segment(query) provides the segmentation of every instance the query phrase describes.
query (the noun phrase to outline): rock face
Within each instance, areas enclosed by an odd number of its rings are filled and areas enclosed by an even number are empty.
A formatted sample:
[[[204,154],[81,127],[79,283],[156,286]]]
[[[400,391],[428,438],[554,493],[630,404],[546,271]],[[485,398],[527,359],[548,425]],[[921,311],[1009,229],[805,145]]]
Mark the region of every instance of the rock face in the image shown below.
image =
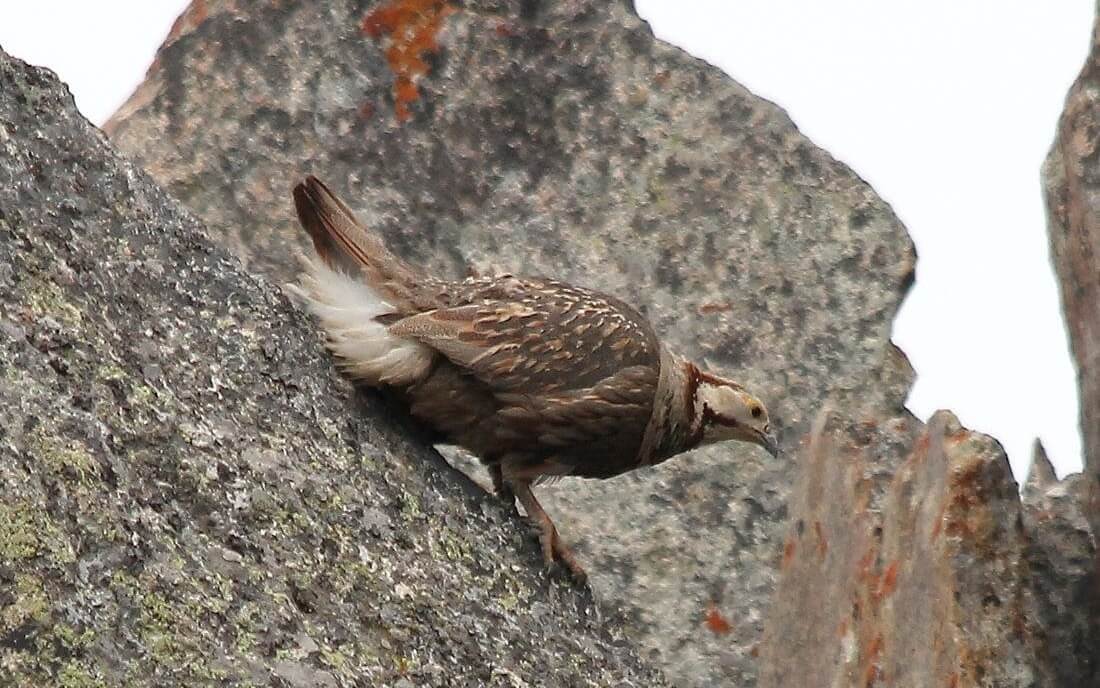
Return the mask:
[[[1091,53],[1068,95],[1054,143],[1043,169],[1052,257],[1061,282],[1062,301],[1069,330],[1071,347],[1076,359],[1080,389],[1081,416],[1086,464],[1092,495],[1094,525],[1100,525],[1100,439],[1100,167],[1097,163],[1097,153],[1100,149],[1100,28],[1099,24],[1094,30]]]
[[[292,252],[300,240],[288,199],[291,182],[309,171],[326,179],[403,256],[444,275],[495,270],[551,275],[612,292],[642,307],[663,335],[682,350],[762,391],[790,449],[825,399],[859,418],[878,419],[898,414],[908,390],[912,371],[889,342],[890,322],[912,278],[914,256],[908,237],[890,210],[856,175],[802,137],[780,109],[750,94],[716,69],[658,41],[627,3],[596,0],[446,3],[436,0],[316,3],[290,0],[274,5],[195,1],[160,51],[146,81],[107,126],[112,139],[205,222],[216,240],[240,256],[250,270],[284,281],[293,274]],[[682,685],[750,684],[783,541],[787,496],[798,473],[791,462],[768,462],[759,450],[724,447],[667,464],[652,472],[599,483],[566,481],[544,491],[548,508],[589,567],[598,594],[639,620],[643,642]]]
[[[326,179],[405,257],[443,275],[499,270],[552,275],[609,291],[637,303],[673,345],[762,390],[783,433],[787,462],[765,463],[753,449],[720,448],[606,483],[561,482],[546,501],[566,536],[577,541],[600,597],[628,612],[643,645],[681,686],[1097,686],[1100,594],[1096,561],[1096,457],[1098,329],[1096,200],[1093,62],[1076,85],[1047,171],[1053,239],[1082,376],[1090,473],[1058,482],[1042,459],[1036,462],[1022,502],[1000,446],[941,413],[926,427],[901,410],[912,373],[889,341],[889,326],[912,275],[914,257],[908,238],[890,211],[855,175],[803,138],[778,108],[753,96],[716,70],[655,39],[627,3],[404,0],[370,3],[285,1],[274,6],[197,0],[180,19],[142,85],[108,125],[112,139],[206,222],[209,233],[255,273],[287,281],[300,240],[287,197],[292,181],[310,171]]]
[[[104,136],[79,117],[67,92],[51,74],[0,54],[0,320],[0,683],[17,686],[200,685],[352,686],[473,685],[647,686],[664,683],[625,646],[622,629],[570,586],[546,581],[536,549],[521,527],[431,450],[409,440],[379,401],[354,395],[335,374],[313,330],[274,288],[243,273],[237,261],[203,237],[201,224],[110,148]]]
[[[1059,482],[1041,459],[1028,482],[1023,505],[1003,450],[992,438],[962,429],[952,415],[941,411],[920,432],[913,422],[847,424],[822,417],[803,449],[803,468],[790,502],[792,521],[785,542],[778,583],[760,653],[760,686],[993,686],[1001,688],[1040,686],[1093,686],[1100,680],[1095,650],[1100,621],[1094,564],[1097,543],[1081,510],[1081,475]]]
[[[925,428],[900,418],[882,423],[849,423],[823,414],[803,445],[798,481],[788,503],[791,519],[779,569],[779,577],[760,650],[760,686],[943,686],[1048,687],[1100,686],[1100,565],[1096,535],[1100,530],[1100,178],[1096,152],[1100,149],[1100,27],[1097,23],[1092,54],[1069,95],[1055,144],[1044,167],[1053,258],[1062,281],[1062,293],[1081,385],[1086,471],[1059,481],[1042,447],[1038,443],[1021,502],[1003,451],[993,439],[962,429],[952,415],[940,411]]]
[[[1100,658],[1094,650],[1100,643],[1100,570],[1095,526],[1090,525],[1087,506],[1091,479],[1087,473],[1068,476],[1062,481],[1055,480],[1053,468],[1039,445],[1024,489],[1024,525],[1029,534],[1025,550],[1034,602],[1028,619],[1036,645],[1035,652],[1038,663],[1046,668],[1042,674],[1051,686],[1090,686],[1100,684]]]
[[[1100,644],[1100,553],[1096,549],[1095,535],[1100,532],[1100,166],[1096,163],[1100,146],[1100,6],[1098,2],[1090,54],[1068,94],[1054,143],[1042,169],[1052,256],[1061,284],[1062,301],[1079,380],[1085,470],[1083,475],[1071,476],[1060,484],[1054,481],[1043,451],[1037,447],[1033,478],[1025,494],[1032,523],[1043,526],[1033,545],[1040,570],[1037,578],[1042,586],[1039,611],[1048,629],[1046,644],[1055,660],[1068,668],[1057,685],[1100,685],[1100,662],[1094,649]],[[1093,536],[1091,549],[1085,547],[1089,531]]]

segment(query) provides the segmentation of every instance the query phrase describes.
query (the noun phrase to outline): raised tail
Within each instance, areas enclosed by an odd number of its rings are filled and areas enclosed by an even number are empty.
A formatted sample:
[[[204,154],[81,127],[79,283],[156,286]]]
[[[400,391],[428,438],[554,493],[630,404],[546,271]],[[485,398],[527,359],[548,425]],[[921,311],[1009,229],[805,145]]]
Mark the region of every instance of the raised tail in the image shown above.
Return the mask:
[[[294,187],[293,194],[296,211],[301,225],[311,236],[316,253],[328,267],[356,279],[360,279],[399,309],[408,306],[412,292],[420,280],[412,267],[387,249],[380,237],[364,228],[358,221],[351,210],[317,178],[311,175]]]
[[[299,220],[311,237],[318,257],[302,256],[303,270],[296,284],[287,284],[288,290],[297,295],[318,319],[327,335],[329,348],[340,360],[342,368],[354,379],[372,386],[409,384],[423,378],[430,369],[435,353],[422,343],[390,334],[388,323],[419,312],[415,295],[426,280],[418,281],[412,268],[389,251],[378,237],[361,226],[349,208],[317,179],[311,176],[294,188],[294,200]]]

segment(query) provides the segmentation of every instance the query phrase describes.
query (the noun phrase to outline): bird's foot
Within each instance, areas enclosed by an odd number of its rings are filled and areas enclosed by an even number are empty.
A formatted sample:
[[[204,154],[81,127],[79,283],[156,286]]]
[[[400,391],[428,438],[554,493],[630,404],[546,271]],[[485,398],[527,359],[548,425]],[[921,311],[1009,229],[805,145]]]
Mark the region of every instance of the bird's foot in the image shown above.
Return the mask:
[[[526,512],[528,521],[537,527],[544,560],[547,567],[552,567],[556,561],[561,563],[578,585],[584,585],[587,581],[587,575],[568,546],[562,541],[552,521],[533,494],[528,482],[512,483],[515,494]]]
[[[548,568],[553,567],[555,561],[559,562],[568,572],[573,580],[580,585],[584,585],[587,581],[587,573],[577,560],[571,549],[564,543],[553,524],[548,519],[542,523],[539,535],[544,561]]]

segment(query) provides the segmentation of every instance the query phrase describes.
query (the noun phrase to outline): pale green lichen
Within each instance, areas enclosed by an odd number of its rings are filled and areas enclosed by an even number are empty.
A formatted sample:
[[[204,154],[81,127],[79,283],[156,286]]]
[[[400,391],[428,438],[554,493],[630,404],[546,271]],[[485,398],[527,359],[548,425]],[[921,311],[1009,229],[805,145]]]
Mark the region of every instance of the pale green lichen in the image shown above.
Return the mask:
[[[394,668],[398,674],[405,676],[416,670],[417,667],[416,658],[403,655],[397,655],[393,657]]]
[[[11,389],[20,389],[25,390],[37,383],[22,368],[12,365],[8,365],[5,361],[5,365],[0,366],[0,369],[3,373],[3,378],[6,388]]]
[[[519,600],[514,594],[507,594],[502,596],[498,600],[498,602],[503,609],[510,612],[514,610],[519,604]]]
[[[196,601],[191,602],[189,612],[212,612],[222,616],[228,611],[234,598],[235,586],[233,581],[219,573],[211,572],[207,582],[214,589],[202,596],[203,604],[200,604]]]
[[[34,649],[30,651],[6,651],[0,654],[0,678],[5,677],[5,672],[21,678],[14,686],[57,686],[61,688],[103,688],[107,685],[100,673],[83,655],[95,637],[91,630],[79,631],[64,623],[49,625],[49,614],[42,613],[32,617],[39,625],[33,636]],[[29,593],[32,599],[38,600],[42,597],[34,585],[25,578],[17,583],[17,593]],[[0,680],[0,685],[10,685]]]
[[[5,632],[20,626],[30,620],[41,622],[47,618],[49,613],[49,601],[41,580],[36,576],[24,573],[20,573],[15,575],[15,593],[13,603],[0,610],[0,626]]]
[[[53,475],[68,479],[75,478],[79,483],[89,484],[92,478],[99,476],[99,465],[84,445],[74,440],[66,440],[53,434],[46,427],[38,427],[28,439],[27,444],[31,454]]]
[[[471,548],[467,539],[457,536],[455,532],[447,527],[440,526],[438,531],[439,541],[443,549],[444,556],[453,561],[458,561],[464,559],[472,559]]]
[[[81,311],[67,300],[61,289],[53,282],[42,280],[34,280],[26,291],[26,300],[36,318],[51,317],[66,326],[75,327],[81,323],[83,319]]]
[[[419,500],[415,495],[403,490],[400,495],[401,505],[401,513],[405,518],[410,519],[417,517],[421,514]]]
[[[58,684],[61,688],[105,688],[107,685],[105,681],[94,674],[82,661],[70,660],[62,666],[57,678]]]
[[[157,397],[156,391],[149,386],[143,383],[137,383],[132,388],[127,398],[127,403],[132,406],[142,407],[146,406]]]
[[[75,561],[75,554],[70,543],[48,514],[40,510],[16,502],[0,503],[0,561],[12,564],[18,561],[32,559],[39,556],[48,556],[55,565],[66,565]]]
[[[118,381],[130,377],[118,364],[109,361],[100,365],[95,372],[97,379],[103,381]]]
[[[141,595],[139,600],[141,605],[141,625],[147,632],[158,636],[168,632],[176,619],[175,611],[163,594],[156,591],[148,591]]]
[[[82,631],[78,631],[70,625],[63,623],[57,623],[51,628],[54,635],[64,648],[71,654],[84,651],[92,642],[95,637],[95,633],[90,629],[85,629]]]
[[[227,670],[210,665],[209,657],[199,649],[198,637],[205,632],[201,626],[188,625],[181,628],[181,620],[197,620],[207,617],[213,610],[205,603],[206,591],[187,587],[173,589],[172,594],[184,600],[174,599],[162,592],[146,589],[151,582],[122,578],[122,586],[128,589],[140,611],[137,629],[143,645],[149,651],[152,662],[175,673],[206,681],[221,681],[228,677]]]
[[[233,646],[237,653],[243,656],[251,654],[256,647],[259,637],[258,622],[262,621],[262,610],[256,603],[248,601],[243,603],[233,616],[233,628],[235,632]]]
[[[338,671],[346,667],[349,661],[349,657],[337,649],[321,648],[320,655],[322,662],[333,669]]]
[[[36,530],[36,525],[32,516],[27,510],[16,508],[0,501],[0,562],[10,565],[20,560],[33,558],[38,555],[40,543]]]

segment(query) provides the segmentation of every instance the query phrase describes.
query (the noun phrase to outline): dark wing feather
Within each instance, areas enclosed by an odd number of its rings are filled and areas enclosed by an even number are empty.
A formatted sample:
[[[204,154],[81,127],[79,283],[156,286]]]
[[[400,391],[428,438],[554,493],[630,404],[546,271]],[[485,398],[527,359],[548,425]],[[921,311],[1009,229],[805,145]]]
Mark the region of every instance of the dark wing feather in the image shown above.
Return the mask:
[[[495,401],[496,411],[467,422],[459,420],[467,412],[456,401],[425,389],[415,391],[414,413],[429,418],[447,418],[447,433],[485,458],[506,457],[513,471],[534,476],[565,473],[590,477],[607,477],[635,467],[639,446],[650,418],[660,370],[659,345],[651,328],[637,311],[611,297],[554,282],[506,277],[490,281],[474,280],[459,286],[451,284],[444,300],[453,305],[407,317],[389,326],[392,334],[417,340],[437,350],[465,375],[471,375]]]
[[[637,455],[651,412],[659,373],[648,366],[631,366],[620,370],[593,388],[537,397],[518,393],[497,395],[504,405],[495,417],[496,433],[516,438],[515,455],[532,476],[563,473],[586,477],[607,478],[637,467]]]

